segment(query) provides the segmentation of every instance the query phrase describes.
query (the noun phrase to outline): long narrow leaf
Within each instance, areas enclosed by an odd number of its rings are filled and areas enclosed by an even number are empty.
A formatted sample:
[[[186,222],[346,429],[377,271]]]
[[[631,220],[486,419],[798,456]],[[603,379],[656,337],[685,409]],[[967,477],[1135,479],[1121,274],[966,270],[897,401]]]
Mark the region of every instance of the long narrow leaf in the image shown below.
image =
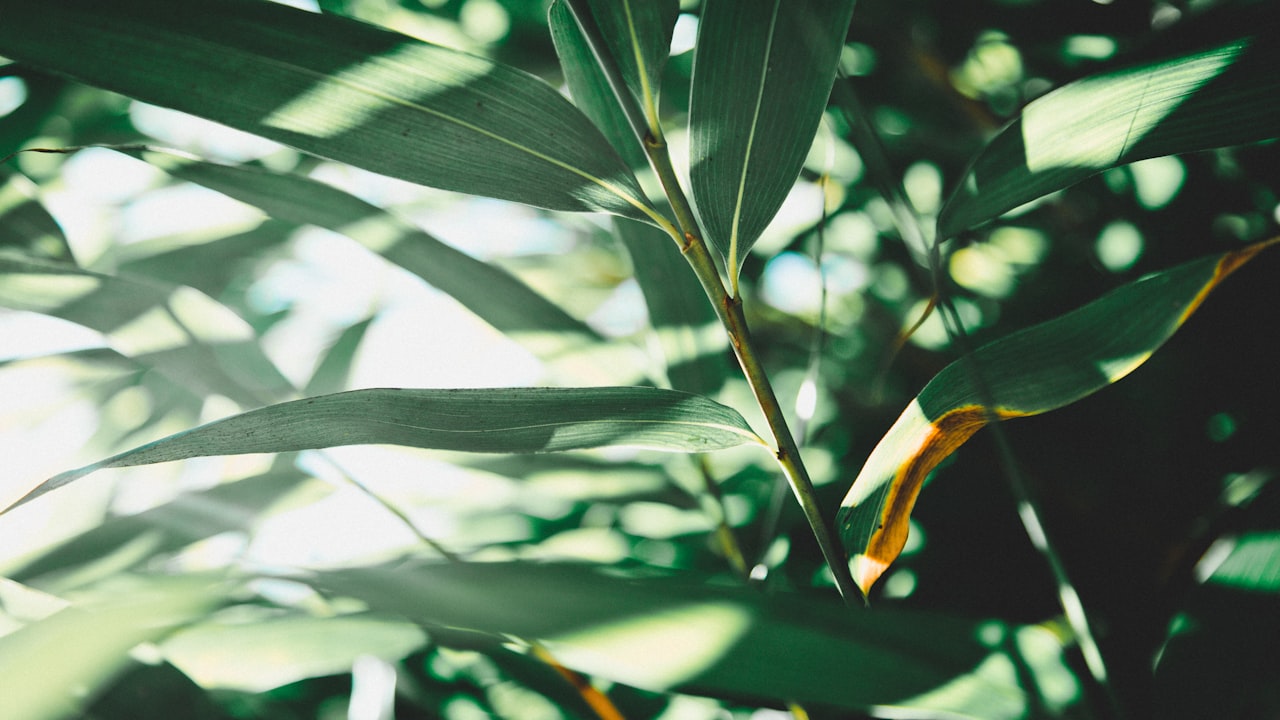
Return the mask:
[[[55,220],[36,198],[33,183],[25,177],[0,166],[0,248],[16,249],[34,257],[67,262],[74,260],[66,238]]]
[[[159,463],[196,457],[291,451],[363,444],[389,444],[466,452],[519,453],[548,452],[614,446],[643,447],[669,451],[701,452],[761,441],[735,410],[703,397],[675,391],[640,387],[606,388],[396,389],[357,390],[278,404],[234,416],[150,443],[76,470],[50,478],[15,503],[15,507],[97,470]]]
[[[1000,339],[949,365],[929,382],[873,450],[842,503],[836,519],[846,548],[854,560],[854,577],[865,593],[897,557],[907,538],[909,516],[927,474],[991,419],[1001,420],[1038,414],[1075,402],[1115,382],[1141,365],[1178,329],[1220,282],[1266,247],[1280,241],[1275,239],[1218,256],[1206,258],[1141,278],[1067,314]]]
[[[726,258],[730,274],[735,278],[748,251],[781,206],[801,168],[829,97],[854,2],[845,0],[708,0],[703,10],[695,58],[689,111],[691,183],[694,201],[709,240]]]
[[[509,67],[336,16],[304,12],[275,3],[250,0],[207,0],[194,5],[160,0],[121,0],[107,4],[90,0],[3,0],[0,4],[0,55],[150,102],[201,116],[326,157],[424,185],[563,210],[601,210],[644,219],[653,213],[630,172],[594,126],[551,87],[532,76]]]
[[[518,563],[418,564],[317,573],[313,583],[334,593],[360,599],[376,611],[396,613],[431,626],[461,628],[540,641],[558,660],[575,669],[655,691],[675,690],[777,703],[792,701],[848,708],[881,707],[888,717],[1026,718],[1028,697],[1011,672],[989,672],[996,667],[1009,667],[1010,657],[981,646],[974,621],[897,611],[853,615],[837,602],[783,592],[766,595],[749,588],[712,585],[694,574],[635,577],[589,566]],[[519,590],[519,602],[511,602],[513,587]],[[901,708],[891,716],[886,708]]]
[[[1274,23],[1256,30],[1259,34],[1220,44],[1203,51],[1137,67],[1094,76],[1069,84],[1030,103],[1018,118],[991,141],[973,163],[939,216],[937,237],[943,240],[1018,206],[1075,183],[1111,167],[1153,157],[1274,138],[1280,134],[1280,50]]]

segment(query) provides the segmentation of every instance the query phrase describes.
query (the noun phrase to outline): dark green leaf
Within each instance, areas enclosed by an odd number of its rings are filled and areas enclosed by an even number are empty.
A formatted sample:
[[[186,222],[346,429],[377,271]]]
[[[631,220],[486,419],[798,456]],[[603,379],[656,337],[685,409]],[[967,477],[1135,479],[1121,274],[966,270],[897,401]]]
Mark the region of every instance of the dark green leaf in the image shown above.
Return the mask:
[[[1119,380],[1145,362],[1185,321],[1224,278],[1280,238],[1217,256],[1209,257],[1141,278],[1069,313],[1002,338],[949,365],[934,377],[910,404],[872,452],[840,506],[837,521],[844,544],[853,559],[855,579],[865,593],[903,549],[907,537],[909,516],[927,474],[990,420],[1035,415],[1075,402]]]
[[[943,240],[1039,197],[1068,186],[1108,168],[1148,158],[1255,141],[1280,136],[1280,76],[1274,70],[1280,63],[1280,49],[1274,28],[1259,28],[1259,35],[1226,42],[1203,51],[1129,69],[1100,74],[1067,85],[1031,102],[1017,119],[992,140],[973,163],[939,216],[937,236]]]
[[[310,13],[269,2],[246,0],[207,0],[194,6],[159,0],[121,0],[107,4],[89,0],[1,1],[0,54],[152,103],[192,113],[326,157],[424,185],[564,210],[601,210],[643,219],[654,215],[633,177],[597,129],[555,90],[533,76],[493,62],[335,16]]]
[[[725,256],[731,277],[735,278],[746,255],[784,201],[800,171],[829,98],[854,3],[849,0],[708,0],[703,9],[695,58],[689,113],[692,194],[709,241]]]
[[[890,611],[852,613],[837,602],[781,592],[766,595],[750,588],[707,584],[702,577],[664,573],[630,577],[615,570],[586,566],[515,563],[414,564],[321,573],[315,581],[319,587],[364,601],[377,611],[394,612],[430,625],[470,629],[539,641],[569,667],[650,690],[676,690],[778,703],[792,701],[848,707],[928,708],[947,717],[1023,718],[1027,699],[1012,675],[980,669],[985,658],[1009,659],[980,645],[975,622],[932,615]]]
[[[640,387],[609,388],[515,388],[439,390],[429,389],[378,389],[358,390],[283,403],[237,415],[168,437],[47,480],[18,501],[17,506],[100,469],[143,465],[206,456],[293,451],[362,444],[390,444],[446,450],[505,453],[548,452],[614,446],[634,446],[670,451],[703,452],[754,442],[764,444],[735,410],[703,397],[675,391]]]
[[[29,256],[57,261],[72,262],[73,257],[65,236],[55,220],[36,199],[34,183],[0,165],[0,248],[16,249]]]

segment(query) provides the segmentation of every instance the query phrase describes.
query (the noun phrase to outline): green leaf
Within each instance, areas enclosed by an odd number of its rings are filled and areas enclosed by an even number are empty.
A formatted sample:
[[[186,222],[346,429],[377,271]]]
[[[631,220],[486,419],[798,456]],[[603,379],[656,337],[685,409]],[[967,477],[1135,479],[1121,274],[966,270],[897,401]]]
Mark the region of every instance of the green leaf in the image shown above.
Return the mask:
[[[1115,166],[1153,157],[1256,141],[1280,136],[1280,78],[1274,70],[1280,63],[1280,48],[1272,32],[1222,43],[1202,51],[1136,67],[1097,75],[1067,85],[1035,100],[978,155],[939,215],[937,237],[944,240],[1016,207]]]
[[[703,397],[675,391],[641,387],[594,388],[380,389],[357,390],[283,403],[236,415],[135,448],[107,459],[51,478],[20,499],[13,508],[100,469],[152,464],[196,457],[294,451],[360,444],[387,444],[470,452],[511,453],[551,452],[612,446],[643,447],[667,451],[701,452],[732,447],[748,442],[764,444],[735,410]]]
[[[631,256],[634,275],[643,292],[651,324],[663,353],[668,381],[672,388],[707,395],[713,394],[721,388],[730,371],[728,338],[702,288],[679,249],[669,238],[650,226],[620,219],[615,224],[615,230]]]
[[[138,99],[205,117],[315,154],[416,183],[560,210],[613,212],[642,219],[654,214],[628,169],[591,122],[547,84],[519,70],[340,17],[305,12],[275,3],[246,0],[207,0],[196,7],[159,0],[122,0],[108,4],[86,0],[25,1],[5,0],[1,3],[0,54]]]
[[[575,565],[516,563],[414,564],[320,572],[312,582],[332,593],[358,598],[377,611],[397,613],[426,625],[468,629],[538,641],[567,667],[654,691],[674,690],[756,701],[812,703],[850,708],[883,707],[932,709],[947,717],[1025,718],[1028,700],[1011,672],[990,672],[1009,658],[978,643],[978,623],[932,614],[880,610],[875,613],[852,613],[835,601],[780,591],[766,595],[748,587],[708,584],[703,576],[649,571],[643,576],[627,575],[616,569]]]
[[[255,405],[292,393],[291,386],[260,349],[250,327],[234,313],[193,288],[91,272],[67,263],[42,260],[11,254],[0,254],[0,307],[37,312],[71,321],[107,335],[112,347],[143,365],[157,368],[178,383],[205,394],[220,393],[243,405]]]
[[[658,95],[663,68],[666,62],[679,5],[675,0],[585,0],[584,4],[601,35],[636,105],[651,118],[657,117]],[[600,128],[633,167],[647,167],[647,161],[636,136],[611,89],[566,0],[557,0],[550,6],[548,18],[552,36],[570,92],[576,103]]]
[[[601,349],[601,335],[502,269],[476,259],[448,245],[386,211],[334,187],[303,176],[278,173],[247,166],[228,166],[148,149],[121,149],[158,167],[177,178],[202,185],[259,208],[276,219],[326,228],[348,237],[452,297],[489,324],[526,347],[541,358],[571,362],[574,355]]]
[[[1141,278],[1067,314],[1002,338],[947,366],[931,380],[878,443],[843,501],[836,520],[846,548],[854,560],[854,577],[865,593],[899,554],[907,538],[909,516],[927,474],[992,419],[1000,420],[1037,414],[1075,402],[1115,382],[1141,365],[1177,330],[1221,281],[1268,246],[1280,242],[1278,238],[1221,255],[1205,258]]]
[[[708,0],[703,9],[695,54],[689,116],[692,195],[708,239],[725,256],[730,275],[735,279],[745,256],[781,206],[800,171],[829,98],[854,3],[849,0]]]
[[[29,256],[72,263],[73,257],[66,238],[58,224],[36,198],[36,189],[33,183],[25,177],[0,166],[0,248],[13,248]]]
[[[4,699],[4,713],[10,717],[38,720],[82,716],[83,706],[117,674],[131,663],[129,651],[139,644],[160,639],[175,628],[204,616],[223,600],[221,584],[200,576],[181,578],[117,580],[111,587],[98,591],[96,599],[67,608],[0,638],[0,694]]]

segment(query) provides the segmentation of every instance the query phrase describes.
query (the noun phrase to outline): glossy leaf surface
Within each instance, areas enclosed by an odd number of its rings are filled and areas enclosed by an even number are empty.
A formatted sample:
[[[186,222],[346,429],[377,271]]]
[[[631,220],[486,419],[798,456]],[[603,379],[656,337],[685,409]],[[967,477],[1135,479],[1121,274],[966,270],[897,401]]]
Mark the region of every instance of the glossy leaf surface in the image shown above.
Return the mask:
[[[1031,102],[1016,120],[997,135],[977,157],[938,217],[938,239],[945,239],[1021,205],[1112,167],[1154,157],[1275,138],[1280,132],[1280,78],[1274,70],[1280,62],[1276,27],[1261,27],[1258,35],[1223,43],[1197,53],[1091,77],[1067,85]]]
[[[417,389],[372,389],[351,391],[278,404],[226,418],[147,444],[85,467],[53,477],[19,500],[18,505],[98,470],[158,463],[197,457],[293,451],[362,444],[387,444],[469,452],[508,453],[549,452],[626,445],[669,451],[703,452],[761,441],[736,411],[706,398],[682,392],[643,387],[583,388]]]
[[[910,708],[917,714],[902,717],[1017,718],[1027,713],[1027,698],[1012,673],[990,672],[1009,657],[982,646],[972,621],[890,610],[854,614],[835,601],[782,592],[764,594],[748,587],[708,584],[700,575],[651,572],[633,577],[612,568],[559,564],[501,563],[434,564],[416,563],[319,573],[314,583],[332,593],[358,598],[380,613],[395,613],[424,624],[537,640],[570,668],[655,691],[675,690],[775,702],[791,701],[849,708]],[[521,602],[509,601],[517,587]]]
[[[865,593],[900,553],[907,539],[909,516],[927,474],[989,421],[1034,415],[1075,402],[1119,380],[1142,364],[1176,331],[1223,279],[1277,239],[1154,273],[1122,287],[1070,313],[1004,337],[947,366],[930,381],[873,450],[843,501],[837,517],[839,532],[854,563],[854,577]]]
[[[694,65],[689,114],[691,192],[708,240],[725,256],[730,274],[736,277],[746,254],[779,209],[801,169],[828,100],[854,3],[850,0],[709,0],[702,11]]]
[[[198,115],[325,157],[428,186],[564,210],[598,210],[644,218],[650,210],[631,173],[590,121],[547,84],[523,71],[336,16],[304,12],[275,3],[246,0],[213,0],[194,6],[157,0],[125,0],[108,4],[79,0],[40,2],[6,0],[0,4],[0,54],[138,99]]]

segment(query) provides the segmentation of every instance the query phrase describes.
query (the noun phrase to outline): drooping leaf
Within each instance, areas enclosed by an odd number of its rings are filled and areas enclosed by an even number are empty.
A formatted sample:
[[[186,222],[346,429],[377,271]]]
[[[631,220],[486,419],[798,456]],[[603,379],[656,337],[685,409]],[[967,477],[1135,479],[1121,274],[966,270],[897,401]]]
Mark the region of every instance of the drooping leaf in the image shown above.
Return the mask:
[[[952,363],[934,377],[906,409],[873,450],[843,501],[836,520],[844,543],[854,562],[854,577],[865,593],[897,557],[907,538],[909,516],[927,474],[989,421],[1034,415],[1075,402],[1115,382],[1142,364],[1177,330],[1221,281],[1280,237],[1219,256],[1208,257],[1141,278],[1067,314],[999,339]]]
[[[667,378],[674,389],[702,394],[714,394],[723,384],[730,371],[728,338],[702,288],[676,245],[666,236],[650,226],[619,219],[614,228],[631,256],[634,275],[644,294],[651,324],[663,353]]]
[[[676,573],[629,576],[614,569],[577,565],[514,563],[425,564],[417,563],[317,573],[314,584],[336,594],[358,598],[378,612],[396,613],[429,626],[460,628],[539,641],[562,663],[577,670],[655,691],[675,690],[774,703],[792,701],[847,708],[886,707],[916,709],[914,716],[967,718],[1019,718],[1027,713],[1027,698],[1012,672],[991,672],[1009,656],[982,646],[973,621],[883,609],[874,614],[852,613],[833,600],[780,592],[766,595],[747,587],[709,584],[703,576]],[[519,602],[510,601],[514,589],[519,588]]]
[[[114,348],[146,366],[153,367],[198,392],[222,394],[243,405],[255,405],[289,394],[293,389],[259,347],[250,327],[231,311],[193,288],[88,271],[67,263],[40,260],[8,253],[0,255],[0,307],[31,311],[65,319],[103,333]]]
[[[707,0],[702,13],[695,53],[689,116],[691,181],[693,198],[709,241],[725,256],[730,274],[736,277],[746,254],[781,206],[800,171],[829,98],[854,3],[849,0]]]
[[[582,4],[587,8],[637,107],[643,112],[656,112],[659,86],[679,8],[674,0],[586,0]],[[574,102],[598,125],[632,167],[645,166],[646,160],[637,138],[612,91],[566,0],[557,0],[550,6],[548,19],[552,36]]]
[[[121,670],[132,662],[128,652],[139,644],[160,639],[178,627],[203,616],[222,601],[224,588],[216,581],[197,576],[181,578],[159,578],[118,583],[111,591],[99,590],[95,599],[67,608],[0,638],[0,686],[5,714],[17,718],[40,720],[82,716],[83,707]]]
[[[66,238],[55,220],[36,198],[34,183],[0,165],[0,248],[15,249],[33,257],[72,263],[73,257]]]
[[[247,0],[211,0],[194,6],[158,0],[122,0],[108,5],[88,0],[6,0],[0,4],[0,55],[155,104],[195,114],[325,157],[424,185],[562,210],[611,212],[643,219],[654,213],[624,164],[591,122],[547,84],[522,71],[344,18],[305,12],[276,3]]]
[[[123,149],[128,153],[159,167],[177,178],[193,182],[257,207],[277,219],[321,227],[343,234],[454,298],[472,312],[543,359],[571,363],[577,355],[600,349],[603,340],[599,334],[504,270],[474,258],[446,244],[387,211],[343,191],[310,178],[249,167],[218,164],[149,149]]]
[[[735,410],[703,397],[675,391],[641,387],[591,388],[377,389],[357,390],[277,404],[226,418],[144,445],[47,480],[17,502],[15,507],[100,469],[151,464],[197,457],[292,451],[362,444],[387,444],[469,452],[510,453],[550,452],[613,446],[643,447],[668,451],[703,452],[754,442],[764,444]]]
[[[996,136],[976,158],[939,215],[937,236],[940,241],[1049,193],[1059,190],[1111,167],[1154,157],[1280,137],[1280,79],[1274,69],[1280,64],[1280,50],[1275,27],[1259,27],[1256,35],[1232,40],[1192,54],[1090,77],[1067,85],[1029,103],[1018,118]]]

